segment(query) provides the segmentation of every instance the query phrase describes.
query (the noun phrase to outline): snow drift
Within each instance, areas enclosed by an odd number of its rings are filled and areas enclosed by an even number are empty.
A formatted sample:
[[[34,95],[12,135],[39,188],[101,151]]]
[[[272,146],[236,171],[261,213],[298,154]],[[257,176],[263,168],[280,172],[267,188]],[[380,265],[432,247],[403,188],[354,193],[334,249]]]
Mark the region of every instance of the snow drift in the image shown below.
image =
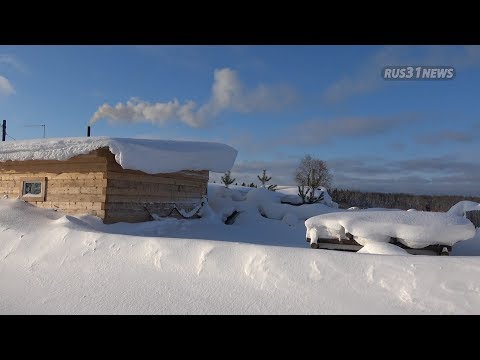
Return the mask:
[[[293,204],[301,204],[302,200],[298,193],[298,186],[278,186],[276,192],[284,195],[282,198],[282,202],[287,202]],[[322,191],[323,193],[323,200],[319,201],[318,203],[326,205],[334,208],[338,208],[338,204],[333,201],[328,191],[325,187],[320,187],[315,190],[314,196],[319,196]]]
[[[103,147],[107,147],[115,156],[116,162],[125,169],[138,170],[148,173],[167,173],[185,170],[209,170],[213,172],[225,172],[231,169],[237,156],[237,150],[225,144],[209,142],[157,140],[99,137],[80,137],[76,138],[65,138],[28,140],[9,142],[1,142],[0,147],[0,161],[47,160],[66,160],[81,154],[86,154]]]
[[[0,199],[0,314],[480,314],[480,258],[472,257],[382,256],[241,243],[232,242],[234,230],[244,233],[238,240],[254,242],[264,240],[262,229],[252,222],[229,226],[224,224],[201,226],[202,220],[179,220],[171,219],[140,224],[119,224],[107,225],[95,222],[93,217],[74,217],[50,210],[40,209],[18,200]],[[135,236],[114,234],[112,229],[140,234],[143,228],[163,235]],[[279,230],[274,236],[288,232],[288,226],[279,221],[260,218]],[[290,240],[306,247],[303,237],[294,238],[288,233]],[[170,233],[163,232],[172,222],[180,226]],[[202,240],[220,235],[224,241]],[[196,239],[180,237],[178,231],[187,235]]]
[[[304,221],[312,216],[343,210],[328,206],[322,203],[308,204],[297,206],[281,203],[285,196],[282,192],[268,190],[264,188],[247,188],[243,191],[236,189],[229,189],[217,184],[209,184],[208,190],[209,194],[209,203],[216,212],[224,219],[235,211],[240,212],[239,218],[247,216],[262,216],[269,219],[280,220],[289,225],[293,225],[300,221]],[[329,198],[328,192],[325,192],[327,198]]]

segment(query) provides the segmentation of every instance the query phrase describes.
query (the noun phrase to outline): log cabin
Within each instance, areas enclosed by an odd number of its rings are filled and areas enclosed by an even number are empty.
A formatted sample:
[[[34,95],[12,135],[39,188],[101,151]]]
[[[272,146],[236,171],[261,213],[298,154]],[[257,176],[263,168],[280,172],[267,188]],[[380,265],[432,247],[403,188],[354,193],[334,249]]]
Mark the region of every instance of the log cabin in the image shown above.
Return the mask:
[[[100,217],[104,223],[127,222],[141,222],[151,220],[151,215],[166,216],[172,213],[173,206],[188,211],[198,205],[202,198],[207,195],[207,187],[210,171],[223,172],[231,170],[238,151],[227,145],[218,143],[183,141],[130,139],[99,137],[46,139],[0,142],[0,196],[21,199],[39,207],[59,210],[69,214],[88,214]]]

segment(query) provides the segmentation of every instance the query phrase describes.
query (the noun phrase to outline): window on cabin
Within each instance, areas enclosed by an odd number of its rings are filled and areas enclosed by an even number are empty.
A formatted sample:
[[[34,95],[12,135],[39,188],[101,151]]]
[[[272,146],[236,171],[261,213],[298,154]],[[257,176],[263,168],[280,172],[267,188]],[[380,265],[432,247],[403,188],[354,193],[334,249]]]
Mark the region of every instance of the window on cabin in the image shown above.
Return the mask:
[[[40,182],[24,182],[23,195],[24,196],[40,196],[42,192],[42,183]]]
[[[28,201],[44,201],[45,185],[45,180],[43,179],[39,180],[35,179],[28,179],[22,181],[21,190],[21,199]]]

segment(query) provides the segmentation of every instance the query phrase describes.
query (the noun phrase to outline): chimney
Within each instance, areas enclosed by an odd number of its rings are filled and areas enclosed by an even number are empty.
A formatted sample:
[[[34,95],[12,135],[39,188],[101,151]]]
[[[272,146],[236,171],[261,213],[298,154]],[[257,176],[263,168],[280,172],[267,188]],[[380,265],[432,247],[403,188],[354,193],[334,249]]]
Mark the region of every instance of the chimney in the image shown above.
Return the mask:
[[[5,141],[6,135],[6,120],[3,120],[2,127],[2,141]]]

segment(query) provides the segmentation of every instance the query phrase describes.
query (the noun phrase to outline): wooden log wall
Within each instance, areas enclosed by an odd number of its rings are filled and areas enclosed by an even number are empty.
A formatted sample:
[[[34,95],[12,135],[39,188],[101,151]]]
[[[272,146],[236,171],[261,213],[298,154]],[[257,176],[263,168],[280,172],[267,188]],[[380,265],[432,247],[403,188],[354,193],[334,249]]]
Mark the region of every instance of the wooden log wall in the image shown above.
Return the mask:
[[[105,222],[109,223],[122,221],[131,222],[146,221],[150,219],[150,212],[166,217],[171,211],[174,204],[188,211],[199,204],[203,195],[207,195],[207,187],[209,175],[209,171],[183,171],[174,173],[156,174],[149,174],[139,171],[123,169],[114,159],[114,155],[108,152],[107,157],[107,177],[108,181],[106,191]],[[178,216],[175,211],[171,216]]]
[[[85,155],[80,155],[65,161],[48,160],[18,161],[12,161],[0,162],[0,197],[4,194],[11,198],[21,198],[21,182],[27,178],[36,179],[45,178],[45,201],[30,201],[38,207],[58,209],[70,214],[89,214],[101,217],[106,224],[121,221],[130,222],[149,221],[151,212],[163,216],[168,215],[172,209],[174,203],[179,208],[190,210],[199,203],[203,195],[207,195],[208,171],[187,171],[165,174],[148,174],[140,171],[128,170],[123,169],[115,160],[114,156],[106,147]]]
[[[107,161],[105,157],[99,156],[96,151],[90,154],[77,156],[66,161],[48,160],[12,161],[0,162],[0,196],[6,194],[10,198],[21,198],[21,186],[24,179],[45,179],[45,196],[44,201],[29,201],[37,207],[58,209],[70,214],[90,214],[104,218],[105,212],[104,208],[105,204],[107,183],[106,174]]]

